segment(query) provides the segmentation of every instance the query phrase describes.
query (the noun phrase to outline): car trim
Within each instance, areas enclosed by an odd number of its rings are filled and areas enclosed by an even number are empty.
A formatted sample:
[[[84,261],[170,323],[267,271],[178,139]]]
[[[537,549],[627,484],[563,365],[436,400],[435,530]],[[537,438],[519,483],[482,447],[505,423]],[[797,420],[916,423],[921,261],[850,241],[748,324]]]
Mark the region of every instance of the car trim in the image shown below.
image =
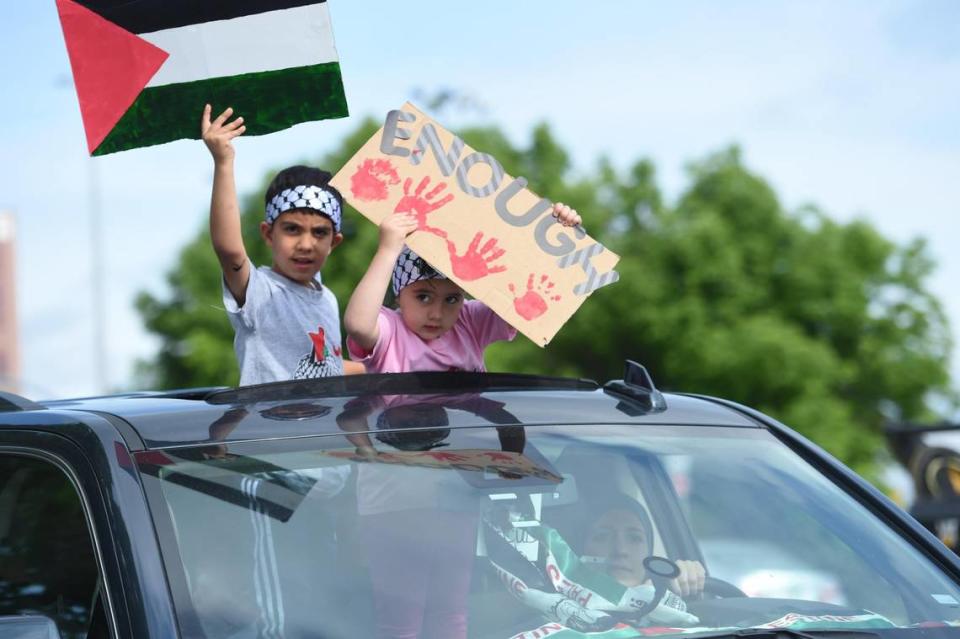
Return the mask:
[[[197,614],[189,587],[178,537],[168,509],[169,505],[161,493],[163,489],[158,486],[152,487],[147,486],[142,473],[138,468],[138,474],[144,497],[144,502],[150,517],[157,547],[159,551],[158,556],[166,577],[164,586],[175,614],[175,628],[180,637],[191,637],[204,635],[202,623]],[[161,483],[160,477],[150,477],[151,482]]]
[[[662,514],[664,524],[656,524],[661,530],[661,541],[668,556],[678,559],[687,559],[696,560],[706,566],[698,544],[692,532],[688,517],[682,512],[679,499],[668,473],[655,454],[646,454],[641,457],[643,461],[630,468],[637,486],[648,486],[643,492],[645,498],[651,506],[651,510]],[[663,534],[664,529],[669,530],[669,534]]]
[[[311,399],[329,397],[352,397],[366,395],[423,394],[453,391],[460,393],[483,390],[489,392],[503,391],[552,390],[595,391],[601,387],[596,381],[586,379],[505,373],[451,371],[446,372],[379,373],[353,376],[272,382],[217,391],[207,394],[205,398],[206,403],[214,405],[233,404],[247,404],[265,401],[281,401],[295,399]]]
[[[127,447],[132,452],[141,451],[146,449],[146,444],[131,424],[121,417],[112,413],[94,410],[86,410],[87,413],[101,417],[115,428],[123,440]]]

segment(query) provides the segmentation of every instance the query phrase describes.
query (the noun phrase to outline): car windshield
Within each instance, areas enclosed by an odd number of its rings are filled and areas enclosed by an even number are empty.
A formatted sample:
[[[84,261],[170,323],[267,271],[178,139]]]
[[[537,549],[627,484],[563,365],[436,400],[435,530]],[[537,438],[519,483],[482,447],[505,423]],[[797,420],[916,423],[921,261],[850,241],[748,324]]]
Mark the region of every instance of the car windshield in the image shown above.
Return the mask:
[[[341,421],[346,434],[141,452],[136,456],[155,519],[184,637],[421,637],[522,638],[594,636],[631,637],[651,634],[726,633],[742,628],[863,631],[880,634],[929,635],[960,623],[960,591],[954,581],[900,535],[762,428],[608,425],[447,428],[439,407],[403,406],[413,430],[392,429],[389,418],[366,427],[365,413]]]

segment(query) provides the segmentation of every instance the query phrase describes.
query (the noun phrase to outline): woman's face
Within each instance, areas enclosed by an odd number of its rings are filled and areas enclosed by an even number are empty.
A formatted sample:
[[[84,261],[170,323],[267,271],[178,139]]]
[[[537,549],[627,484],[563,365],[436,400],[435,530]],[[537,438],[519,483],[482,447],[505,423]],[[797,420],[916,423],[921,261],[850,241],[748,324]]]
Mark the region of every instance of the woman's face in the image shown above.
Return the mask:
[[[638,585],[647,580],[642,562],[649,554],[649,543],[641,520],[629,510],[614,509],[606,512],[593,524],[588,533],[585,545],[585,555],[604,558],[607,572],[623,585],[629,587]]]

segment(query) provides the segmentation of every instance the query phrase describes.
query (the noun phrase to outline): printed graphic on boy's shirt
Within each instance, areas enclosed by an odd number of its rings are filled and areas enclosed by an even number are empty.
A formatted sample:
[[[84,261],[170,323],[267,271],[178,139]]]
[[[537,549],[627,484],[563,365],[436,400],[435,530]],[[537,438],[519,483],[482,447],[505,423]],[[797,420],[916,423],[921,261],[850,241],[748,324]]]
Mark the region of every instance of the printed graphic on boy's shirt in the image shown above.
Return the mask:
[[[342,351],[339,345],[335,345],[332,351],[326,341],[323,327],[318,327],[317,333],[307,333],[313,344],[313,349],[301,358],[292,379],[308,379],[343,375]]]

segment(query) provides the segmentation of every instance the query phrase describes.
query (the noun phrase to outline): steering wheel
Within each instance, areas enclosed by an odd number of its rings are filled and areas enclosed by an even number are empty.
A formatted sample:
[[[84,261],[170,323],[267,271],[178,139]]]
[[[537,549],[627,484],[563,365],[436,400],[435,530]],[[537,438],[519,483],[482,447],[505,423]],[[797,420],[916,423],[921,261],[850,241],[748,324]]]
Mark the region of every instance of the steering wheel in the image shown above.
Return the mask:
[[[675,578],[681,573],[676,563],[664,557],[651,556],[644,559],[643,564],[647,574],[651,579],[655,587],[655,592],[652,601],[658,602],[662,599],[670,580]],[[704,581],[703,594],[710,595],[714,598],[745,598],[749,596],[731,582],[711,576],[706,576]],[[648,609],[638,616],[648,613],[655,606],[651,603]]]
[[[745,598],[749,596],[735,585],[725,580],[710,576],[705,577],[703,592],[706,595],[710,595],[716,598]]]

